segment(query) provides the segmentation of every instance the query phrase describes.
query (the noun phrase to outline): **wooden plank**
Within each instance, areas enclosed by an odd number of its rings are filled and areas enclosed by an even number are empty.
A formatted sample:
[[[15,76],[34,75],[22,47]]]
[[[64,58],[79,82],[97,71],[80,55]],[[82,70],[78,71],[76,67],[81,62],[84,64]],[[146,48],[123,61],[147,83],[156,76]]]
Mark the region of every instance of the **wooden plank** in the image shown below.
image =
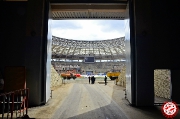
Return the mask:
[[[21,89],[25,89],[26,87],[26,76],[25,67],[21,66],[20,67],[8,66],[9,67],[5,67],[4,74],[5,79],[4,80],[4,91],[7,92],[8,92]]]

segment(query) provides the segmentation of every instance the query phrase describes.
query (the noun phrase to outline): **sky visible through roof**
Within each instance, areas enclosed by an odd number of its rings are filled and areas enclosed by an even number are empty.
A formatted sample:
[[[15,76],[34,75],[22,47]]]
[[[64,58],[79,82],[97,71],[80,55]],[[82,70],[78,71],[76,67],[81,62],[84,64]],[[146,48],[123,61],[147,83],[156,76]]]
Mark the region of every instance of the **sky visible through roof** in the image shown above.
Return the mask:
[[[52,23],[52,35],[57,37],[69,39],[78,40],[89,40],[87,41],[94,40],[105,40],[117,38],[126,36],[125,35],[125,33],[124,20],[53,20]]]

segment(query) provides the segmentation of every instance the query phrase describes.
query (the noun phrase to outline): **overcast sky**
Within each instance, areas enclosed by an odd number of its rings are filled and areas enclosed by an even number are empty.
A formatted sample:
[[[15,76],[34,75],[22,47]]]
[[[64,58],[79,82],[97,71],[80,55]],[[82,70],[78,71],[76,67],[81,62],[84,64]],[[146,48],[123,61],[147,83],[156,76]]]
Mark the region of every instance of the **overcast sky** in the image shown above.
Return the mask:
[[[122,20],[53,20],[52,23],[52,35],[63,38],[78,40],[103,40],[117,38],[125,36],[124,23],[124,21]]]

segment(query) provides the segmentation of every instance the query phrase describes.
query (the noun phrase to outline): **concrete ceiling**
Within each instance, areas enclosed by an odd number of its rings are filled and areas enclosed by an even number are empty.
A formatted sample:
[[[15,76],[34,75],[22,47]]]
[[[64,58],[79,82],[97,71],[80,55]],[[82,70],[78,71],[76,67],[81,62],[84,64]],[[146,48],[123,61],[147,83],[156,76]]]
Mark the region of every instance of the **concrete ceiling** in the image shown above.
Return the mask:
[[[60,4],[54,3],[56,4],[51,4],[52,16],[52,17],[54,20],[69,19],[113,19],[124,20],[125,16],[125,10],[127,5],[125,3],[117,4],[90,4],[92,3],[84,4]]]
[[[52,19],[54,20],[71,19],[111,19],[124,20],[125,18],[125,11],[127,4],[128,0],[49,0],[51,4],[52,15]],[[5,1],[29,1],[27,0],[2,0]]]

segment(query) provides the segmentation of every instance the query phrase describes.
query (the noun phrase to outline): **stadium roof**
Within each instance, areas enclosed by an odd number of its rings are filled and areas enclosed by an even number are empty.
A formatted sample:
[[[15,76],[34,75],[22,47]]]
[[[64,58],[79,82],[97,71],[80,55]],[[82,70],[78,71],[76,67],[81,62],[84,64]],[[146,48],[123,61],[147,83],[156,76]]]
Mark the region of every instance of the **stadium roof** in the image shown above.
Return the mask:
[[[125,57],[125,39],[124,37],[112,39],[104,40],[90,41],[76,40],[61,38],[53,36],[52,39],[52,59],[63,59],[61,58],[75,60],[83,59],[88,56],[94,56],[96,60],[97,59],[103,59],[101,60],[107,59],[111,60],[120,59],[124,59]]]

